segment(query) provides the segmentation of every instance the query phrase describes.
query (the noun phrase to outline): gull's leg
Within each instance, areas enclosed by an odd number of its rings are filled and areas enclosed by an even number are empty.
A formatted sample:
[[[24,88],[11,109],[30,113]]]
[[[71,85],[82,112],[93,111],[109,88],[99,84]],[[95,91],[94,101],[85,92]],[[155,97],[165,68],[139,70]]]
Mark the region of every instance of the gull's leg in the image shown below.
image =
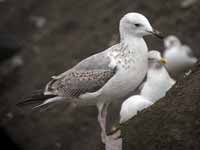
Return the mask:
[[[102,122],[106,133],[106,121],[107,113],[107,109],[109,104],[107,103],[106,102],[103,106],[101,114]]]
[[[98,113],[98,121],[100,125],[101,129],[101,137],[102,141],[105,145],[105,150],[122,150],[122,138],[118,138],[121,136],[121,130],[119,130],[111,135],[109,136],[107,136],[106,131],[106,125],[107,109],[109,104],[107,103],[99,103],[98,105],[97,103]]]
[[[98,109],[98,121],[100,125],[101,129],[101,138],[103,143],[107,142],[106,141],[107,136],[106,131],[106,122],[107,110],[108,104],[104,103],[100,103],[97,105]]]
[[[107,138],[108,137],[106,131],[106,125],[107,113],[108,105],[110,104],[106,103],[105,103],[102,110],[101,114],[101,118],[103,126],[103,131],[102,135],[103,133],[102,138],[104,141],[105,143]]]

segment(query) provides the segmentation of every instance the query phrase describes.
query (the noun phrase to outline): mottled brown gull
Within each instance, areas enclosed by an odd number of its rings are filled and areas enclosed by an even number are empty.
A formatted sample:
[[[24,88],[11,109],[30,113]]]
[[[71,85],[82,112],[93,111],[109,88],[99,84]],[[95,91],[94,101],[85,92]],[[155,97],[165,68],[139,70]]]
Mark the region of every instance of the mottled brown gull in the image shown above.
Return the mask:
[[[141,14],[137,13],[127,13],[120,21],[119,29],[120,33],[120,43],[117,44],[109,48],[104,51],[91,56],[85,59],[72,68],[61,74],[57,76],[53,76],[51,81],[47,84],[45,90],[41,93],[37,93],[25,101],[24,103],[31,101],[43,100],[42,104],[35,107],[42,106],[48,103],[57,101],[66,100],[80,104],[93,105],[97,105],[99,113],[98,118],[100,125],[102,129],[102,140],[104,143],[106,139],[105,124],[106,112],[108,104],[111,102],[125,99],[130,96],[133,91],[137,88],[144,78],[146,74],[148,65],[148,49],[143,37],[144,36],[152,34],[157,35],[157,32],[155,32],[146,17]]]

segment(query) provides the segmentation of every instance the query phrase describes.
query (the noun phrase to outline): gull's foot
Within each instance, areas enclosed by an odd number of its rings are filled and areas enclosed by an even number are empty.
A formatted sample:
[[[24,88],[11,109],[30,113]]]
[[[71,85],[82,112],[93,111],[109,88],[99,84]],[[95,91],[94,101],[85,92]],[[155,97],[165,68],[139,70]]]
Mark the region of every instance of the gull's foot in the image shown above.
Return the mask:
[[[110,129],[112,130],[107,133],[108,136],[113,135],[113,134],[121,129],[121,125],[119,124],[115,125]]]

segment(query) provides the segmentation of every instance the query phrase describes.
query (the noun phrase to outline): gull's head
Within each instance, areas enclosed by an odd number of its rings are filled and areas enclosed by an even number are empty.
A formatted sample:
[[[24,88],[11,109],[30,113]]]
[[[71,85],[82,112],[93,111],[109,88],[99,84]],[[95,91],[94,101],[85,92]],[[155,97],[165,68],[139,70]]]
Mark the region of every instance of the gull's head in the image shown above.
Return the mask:
[[[166,49],[167,49],[174,47],[182,45],[181,44],[180,40],[175,36],[173,35],[171,35],[167,37],[164,39],[164,45]]]
[[[119,27],[122,38],[126,36],[130,36],[141,37],[152,34],[157,35],[158,35],[158,32],[154,30],[146,17],[141,14],[137,13],[129,13],[122,17],[122,19],[120,21],[120,27]]]
[[[159,52],[155,50],[151,50],[150,52],[149,50],[148,56],[149,68],[158,68],[156,69],[163,67],[167,62],[167,60],[165,58],[161,57],[161,56],[160,52]]]

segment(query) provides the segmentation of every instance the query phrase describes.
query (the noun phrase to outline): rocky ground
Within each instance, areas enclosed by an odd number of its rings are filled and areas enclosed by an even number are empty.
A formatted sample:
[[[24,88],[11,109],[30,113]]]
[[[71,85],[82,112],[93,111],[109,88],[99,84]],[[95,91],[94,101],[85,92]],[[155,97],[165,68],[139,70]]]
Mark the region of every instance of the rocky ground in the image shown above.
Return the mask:
[[[154,27],[166,34],[175,34],[184,42],[188,44],[193,48],[196,55],[200,56],[199,48],[200,34],[199,24],[200,20],[199,10],[200,8],[200,2],[198,1],[187,4],[186,0],[171,1],[167,0],[120,0],[116,2],[115,0],[104,0],[100,1],[84,0],[80,1],[68,0],[45,0],[41,1],[37,0],[4,0],[0,2],[0,31],[15,35],[16,39],[20,42],[23,48],[19,54],[23,60],[23,66],[12,72],[7,76],[1,76],[0,83],[1,87],[0,100],[0,123],[6,133],[21,149],[32,150],[62,150],[93,149],[98,150],[103,149],[100,139],[99,132],[100,130],[96,120],[97,112],[96,108],[88,107],[72,109],[68,109],[68,105],[59,104],[52,108],[45,111],[38,111],[22,110],[15,105],[20,101],[22,97],[29,95],[33,90],[43,87],[52,75],[58,74],[74,65],[82,59],[90,55],[105,49],[110,43],[112,38],[118,35],[118,23],[121,16],[128,12],[133,11],[141,12],[148,17]],[[190,149],[195,150],[199,148],[200,139],[199,128],[199,97],[200,86],[199,73],[200,67],[196,66],[195,71],[189,77],[181,79],[175,88],[170,92],[166,98],[147,109],[131,120],[123,130],[125,142],[124,149],[173,150],[186,150]],[[163,50],[162,41],[151,37],[146,39],[150,49],[158,49]]]
[[[200,95],[199,93],[200,89],[199,85],[200,81],[200,64],[198,64],[191,75],[187,77],[180,79],[173,89],[169,92],[165,98],[161,100],[156,103],[151,107],[143,111],[129,122],[128,121],[126,125],[123,129],[124,137],[125,144],[124,145],[125,149],[135,149],[139,150],[143,149],[148,150],[158,150],[162,149],[167,150],[185,150],[189,149],[198,150],[200,146],[200,108],[199,110],[200,104],[199,100]]]

